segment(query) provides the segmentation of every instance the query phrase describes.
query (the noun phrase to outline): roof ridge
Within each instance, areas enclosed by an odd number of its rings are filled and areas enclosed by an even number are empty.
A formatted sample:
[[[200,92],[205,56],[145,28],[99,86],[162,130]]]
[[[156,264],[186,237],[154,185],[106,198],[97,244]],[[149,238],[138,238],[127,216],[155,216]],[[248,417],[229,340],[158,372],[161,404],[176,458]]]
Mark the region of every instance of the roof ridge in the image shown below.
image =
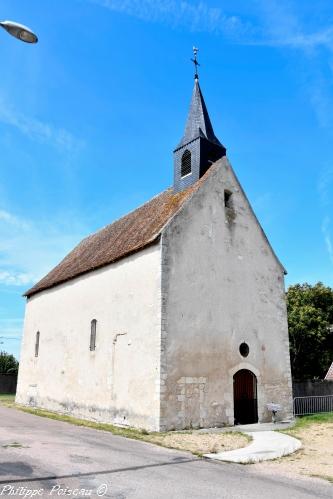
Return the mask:
[[[138,210],[143,208],[146,205],[150,203],[155,199],[173,189],[172,187],[168,187],[168,188],[155,195],[151,198],[142,204],[130,211],[109,223],[101,227],[87,236],[81,240],[79,244],[80,244],[84,241],[94,236],[105,229],[118,222],[122,220],[128,216],[134,213]]]

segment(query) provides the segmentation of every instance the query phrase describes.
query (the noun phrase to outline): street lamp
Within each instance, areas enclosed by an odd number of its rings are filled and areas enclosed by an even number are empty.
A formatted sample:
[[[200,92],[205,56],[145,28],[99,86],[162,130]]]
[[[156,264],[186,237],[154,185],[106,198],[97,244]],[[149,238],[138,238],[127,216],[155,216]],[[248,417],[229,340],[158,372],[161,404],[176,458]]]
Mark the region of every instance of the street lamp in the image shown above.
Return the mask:
[[[27,43],[38,43],[38,38],[35,33],[33,33],[31,29],[21,24],[11,21],[0,21],[0,26],[4,29],[10,34],[18,39]]]

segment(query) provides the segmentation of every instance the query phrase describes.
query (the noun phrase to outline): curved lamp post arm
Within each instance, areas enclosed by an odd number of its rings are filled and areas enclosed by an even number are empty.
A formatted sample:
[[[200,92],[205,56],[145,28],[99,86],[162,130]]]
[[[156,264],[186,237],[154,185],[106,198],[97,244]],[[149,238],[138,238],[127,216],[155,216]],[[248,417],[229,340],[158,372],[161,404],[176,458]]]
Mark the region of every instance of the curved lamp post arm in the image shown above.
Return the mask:
[[[27,43],[37,43],[38,39],[37,35],[29,28],[21,24],[11,21],[0,21],[0,26],[4,29],[10,34],[16,38]]]

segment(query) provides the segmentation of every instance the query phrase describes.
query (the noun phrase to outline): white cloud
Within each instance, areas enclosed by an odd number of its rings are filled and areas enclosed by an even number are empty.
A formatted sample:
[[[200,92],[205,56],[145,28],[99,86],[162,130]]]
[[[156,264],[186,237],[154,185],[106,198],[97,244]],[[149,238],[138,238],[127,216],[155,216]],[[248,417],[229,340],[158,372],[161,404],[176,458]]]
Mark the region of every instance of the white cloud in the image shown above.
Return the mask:
[[[321,31],[313,33],[307,33],[301,32],[297,34],[282,32],[280,34],[276,31],[275,35],[269,32],[265,34],[265,30],[261,32],[261,36],[257,38],[243,40],[245,44],[254,45],[286,48],[299,49],[311,56],[312,56],[315,48],[325,47],[333,51],[333,28],[326,28]]]
[[[20,295],[48,272],[81,240],[88,231],[78,224],[76,217],[67,214],[64,217],[46,221],[42,220],[33,221],[24,219],[4,208],[0,213],[0,291],[2,298],[8,293],[16,296],[18,300],[22,301]],[[12,353],[19,359],[20,342],[23,326],[23,319],[8,317],[9,311],[4,304],[8,301],[5,299],[0,308],[0,349]]]
[[[25,273],[10,272],[5,270],[0,270],[0,283],[7,285],[21,286],[33,282],[33,275],[32,275]]]
[[[212,7],[203,1],[190,2],[185,0],[180,1],[172,0],[87,0],[90,2],[113,11],[125,14],[149,22],[161,22],[173,26],[184,26],[192,31],[221,33],[238,43],[258,45],[289,47],[307,51],[320,46],[328,47],[333,50],[333,26],[324,27],[318,31],[306,33],[293,10],[290,2],[271,0],[258,0],[253,6],[253,11],[259,18],[257,22],[245,20],[245,18],[238,14],[230,15],[225,14],[221,7]]]
[[[251,27],[242,21],[241,18],[235,15],[227,15],[218,7],[211,7],[202,1],[191,2],[186,1],[166,0],[88,0],[91,2],[97,4],[110,10],[122,13],[150,22],[161,22],[173,26],[185,26],[193,31],[202,32],[222,32],[226,35],[238,36],[238,34],[248,31]]]
[[[0,321],[0,338],[5,339],[18,339],[21,337],[23,325],[23,319],[21,318],[1,318]]]
[[[312,31],[307,32],[300,20],[299,14],[302,10],[300,6],[289,1],[275,0],[258,0],[257,4],[259,8],[258,13],[262,23],[261,32],[263,36],[262,40],[257,40],[256,43],[266,45],[288,47],[302,50],[310,54],[313,49],[322,46],[328,47],[333,50],[333,25],[325,26],[316,31]]]
[[[327,77],[328,70],[330,71],[333,49],[333,27],[330,21],[315,29],[308,27],[309,23],[305,23],[302,17],[302,6],[296,2],[285,0],[257,0],[259,19],[262,25],[262,36],[256,37],[254,43],[269,46],[273,46],[296,51],[304,57],[297,64],[298,72],[303,91],[316,116],[318,123],[322,128],[333,129],[333,119],[332,79]]]
[[[7,211],[3,210],[0,210],[0,223],[2,222],[6,222],[6,223],[18,228],[20,228],[24,230],[29,228],[29,224],[27,222],[20,219]]]
[[[87,229],[78,223],[75,217],[68,216],[51,221],[41,220],[37,221],[25,220],[6,210],[0,210],[0,284],[7,286],[27,286],[37,281],[62,259],[82,238]]]
[[[46,123],[35,118],[24,114],[8,104],[7,100],[0,96],[0,122],[15,128],[28,137],[41,143],[47,143],[59,149],[59,150],[67,152],[80,149],[84,142],[74,137],[70,132],[63,128],[57,128],[48,123]]]
[[[327,47],[331,49],[333,48],[333,27],[328,27],[330,28],[325,28],[321,31],[305,34],[307,33],[301,33],[294,35],[291,34],[286,38],[277,39],[274,44],[282,46],[290,46],[295,48],[310,49],[322,46]]]

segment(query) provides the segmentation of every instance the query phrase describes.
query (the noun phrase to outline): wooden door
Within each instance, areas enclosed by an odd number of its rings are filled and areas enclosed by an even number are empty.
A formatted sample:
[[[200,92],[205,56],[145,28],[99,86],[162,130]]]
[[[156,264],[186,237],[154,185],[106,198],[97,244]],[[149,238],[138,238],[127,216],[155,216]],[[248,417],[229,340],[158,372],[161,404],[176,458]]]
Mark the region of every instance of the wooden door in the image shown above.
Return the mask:
[[[249,370],[242,369],[235,374],[233,379],[234,385],[234,418],[235,424],[249,424],[258,422],[257,399],[257,380],[255,375]]]

